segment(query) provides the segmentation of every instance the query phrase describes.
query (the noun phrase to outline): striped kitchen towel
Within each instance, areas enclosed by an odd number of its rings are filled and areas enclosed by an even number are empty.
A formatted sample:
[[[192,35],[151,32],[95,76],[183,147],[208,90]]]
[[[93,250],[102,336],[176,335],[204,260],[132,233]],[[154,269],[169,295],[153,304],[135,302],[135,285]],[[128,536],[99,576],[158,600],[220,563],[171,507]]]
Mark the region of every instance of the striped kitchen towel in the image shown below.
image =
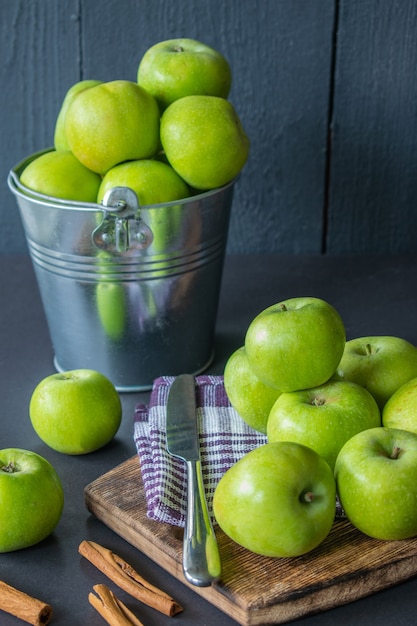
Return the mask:
[[[166,409],[169,390],[175,377],[164,376],[155,380],[151,392],[149,406],[141,404],[136,407],[134,417],[134,440],[139,458],[147,503],[147,515],[150,519],[178,526],[184,526],[186,511],[186,467],[184,462],[168,454],[166,447]],[[212,516],[212,502],[215,489],[220,479],[227,470],[246,453],[258,446],[266,443],[266,436],[250,428],[231,406],[225,391],[222,376],[204,375],[196,377],[197,418],[199,425],[202,470],[209,512]]]

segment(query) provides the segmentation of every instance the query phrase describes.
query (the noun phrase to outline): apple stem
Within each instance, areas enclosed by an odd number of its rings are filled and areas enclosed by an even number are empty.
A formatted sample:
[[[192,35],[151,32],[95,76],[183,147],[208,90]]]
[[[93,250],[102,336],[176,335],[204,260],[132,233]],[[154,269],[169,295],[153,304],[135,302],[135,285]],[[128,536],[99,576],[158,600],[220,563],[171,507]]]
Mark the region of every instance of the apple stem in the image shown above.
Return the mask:
[[[280,308],[282,311],[286,311],[288,310],[286,305],[284,304],[280,304]]]
[[[371,355],[373,354],[373,349],[371,344],[369,343],[367,343],[366,346],[366,354],[370,356]]]
[[[394,446],[394,447],[390,456],[391,459],[395,460],[399,458],[401,452],[401,448],[398,446]]]
[[[322,406],[325,404],[325,400],[322,398],[314,397],[311,403],[312,405],[317,406]]]
[[[16,466],[11,460],[8,464],[1,467],[1,471],[3,471],[7,473],[14,473],[17,471],[18,471]]]
[[[313,502],[314,498],[314,496],[313,492],[309,491],[308,491],[303,494],[303,501],[309,503]]]
[[[178,45],[173,48],[174,52],[183,52],[184,50],[184,48],[182,46]]]

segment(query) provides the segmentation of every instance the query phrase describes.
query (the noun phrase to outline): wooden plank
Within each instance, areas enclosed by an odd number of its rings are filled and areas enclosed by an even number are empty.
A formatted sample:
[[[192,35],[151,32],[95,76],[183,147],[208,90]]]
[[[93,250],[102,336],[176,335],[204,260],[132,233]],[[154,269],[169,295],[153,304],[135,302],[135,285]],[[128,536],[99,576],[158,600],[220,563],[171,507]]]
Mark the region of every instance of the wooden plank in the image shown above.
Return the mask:
[[[292,559],[275,559],[258,556],[237,545],[217,528],[216,532],[222,559],[222,579],[210,588],[192,587],[183,577],[181,564],[182,542],[182,530],[150,520],[146,517],[146,505],[138,458],[134,456],[85,487],[85,503],[89,511],[114,531],[200,595],[244,626],[279,624],[341,605],[371,594],[414,576],[417,572],[417,539],[387,542],[370,539],[358,531],[346,520],[337,520],[329,536],[319,548],[304,556]]]
[[[0,189],[0,253],[28,252],[15,200],[5,183],[9,171],[17,163],[30,154],[52,145],[55,122],[62,100],[68,88],[79,79],[79,27],[77,9],[78,1],[57,2],[53,0],[1,0],[0,41],[1,61],[0,68],[0,122],[2,149],[0,155],[0,175],[2,182]]]
[[[387,3],[379,0],[341,1],[337,41],[334,107],[332,130],[330,196],[326,252],[330,253],[403,252],[414,252],[417,248],[416,181],[417,161],[417,119],[415,112],[417,97],[417,83],[414,78],[417,59],[416,33],[417,29],[417,4],[412,0],[397,0]]]

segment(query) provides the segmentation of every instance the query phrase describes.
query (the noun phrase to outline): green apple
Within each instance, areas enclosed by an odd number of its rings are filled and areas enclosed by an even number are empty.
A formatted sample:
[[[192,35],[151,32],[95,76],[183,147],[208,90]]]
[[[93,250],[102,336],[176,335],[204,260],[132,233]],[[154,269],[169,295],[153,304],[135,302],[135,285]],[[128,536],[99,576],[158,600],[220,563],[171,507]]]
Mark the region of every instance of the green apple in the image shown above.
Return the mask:
[[[190,95],[175,101],[164,111],[161,120],[160,136],[163,149],[170,164],[190,187],[200,190],[209,190],[225,185],[237,176],[247,161],[249,150],[249,139],[233,106],[228,100],[216,96]]]
[[[266,385],[257,378],[250,367],[247,358],[245,347],[243,346],[234,351],[227,361],[224,370],[224,386],[231,405],[248,425],[258,431],[266,434],[268,417],[271,409],[278,397],[280,392],[273,388]]]
[[[115,187],[128,187],[135,192],[141,205],[151,205],[170,202],[188,197],[190,193],[188,186],[170,165],[157,160],[141,159],[120,164],[110,169],[104,176],[98,194],[98,202],[101,203],[107,191]]]
[[[37,157],[27,165],[20,176],[20,182],[29,189],[45,195],[72,201],[89,202],[95,202],[101,182],[101,177],[86,167],[68,150],[52,150]]]
[[[270,412],[267,424],[267,436],[269,442],[280,441],[293,441],[311,447],[326,460],[330,467],[334,468],[337,456],[344,443],[354,435],[362,430],[381,426],[381,415],[378,405],[370,393],[364,388],[349,381],[335,381],[331,380],[316,388],[282,393],[277,399]]]
[[[182,237],[188,223],[184,216],[187,214],[187,206],[180,203],[170,203],[149,208],[145,220],[152,233],[152,243],[151,250],[153,254],[166,254],[174,249],[178,249],[179,242],[183,241]],[[193,229],[193,240],[195,240],[201,235],[199,226],[194,222]]]
[[[70,455],[79,455],[89,453],[98,449],[110,442],[117,432],[121,422],[122,410],[120,398],[114,386],[109,379],[99,372],[87,369],[79,369],[60,373],[53,374],[45,378],[37,385],[31,397],[29,409],[30,418],[35,431],[42,440],[55,451]]]
[[[209,95],[227,98],[231,87],[232,77],[229,64],[222,54],[204,43],[188,38],[181,38],[163,41],[154,45],[146,51],[139,64],[137,76],[137,82],[150,93],[154,96],[162,110],[177,99],[191,95]]]
[[[64,494],[62,484],[58,475],[53,466],[43,457],[31,451],[17,448],[0,449],[0,552],[4,553],[21,549],[37,544],[51,534],[60,520],[64,505]]]
[[[91,87],[80,92],[68,107],[65,120],[65,131],[70,148],[77,158],[88,168],[102,175],[119,163],[126,161],[152,157],[159,148],[159,108],[154,98],[145,90],[134,82],[123,80],[116,80]]]
[[[100,281],[96,288],[96,302],[98,315],[103,328],[107,336],[114,341],[120,340],[123,336],[126,326],[127,319],[126,300],[123,285],[115,282]]]
[[[417,377],[406,382],[398,389],[394,392],[385,405],[382,412],[382,423],[385,427],[402,429],[417,433]]]
[[[315,387],[324,383],[334,374],[342,356],[346,339],[344,323],[335,308],[322,299],[311,297],[299,297],[282,301],[263,310],[250,323],[245,336],[245,345],[249,362],[254,372],[264,383],[281,391],[291,391]]]
[[[70,149],[66,135],[65,122],[67,110],[74,99],[80,92],[91,87],[101,84],[102,81],[94,80],[83,80],[73,85],[67,92],[62,103],[56,122],[54,134],[54,146],[56,150],[66,150]]]
[[[97,273],[100,277],[96,289],[96,308],[99,321],[107,337],[111,340],[117,342],[123,339],[128,323],[128,309],[126,299],[125,286],[120,282],[115,281],[114,273],[115,271],[115,258],[113,254],[103,250],[100,250],[97,255]]]
[[[347,340],[342,358],[337,370],[337,376],[343,379],[351,380],[364,387],[373,395],[381,409],[389,398],[398,388],[409,380],[417,376],[417,348],[412,344],[404,339],[393,336],[369,336]]]
[[[311,551],[321,543],[329,533],[334,522],[336,495],[335,482],[332,470],[324,460],[310,448],[291,442],[276,442],[263,445],[249,452],[227,470],[218,483],[213,497],[213,509],[216,520],[224,532],[238,544],[257,554],[273,557],[295,557]]]
[[[402,430],[380,427],[361,432],[354,436],[343,446],[336,461],[335,474],[338,495],[346,516],[355,527],[368,536],[382,540],[397,540],[406,539],[417,535],[417,434]]]

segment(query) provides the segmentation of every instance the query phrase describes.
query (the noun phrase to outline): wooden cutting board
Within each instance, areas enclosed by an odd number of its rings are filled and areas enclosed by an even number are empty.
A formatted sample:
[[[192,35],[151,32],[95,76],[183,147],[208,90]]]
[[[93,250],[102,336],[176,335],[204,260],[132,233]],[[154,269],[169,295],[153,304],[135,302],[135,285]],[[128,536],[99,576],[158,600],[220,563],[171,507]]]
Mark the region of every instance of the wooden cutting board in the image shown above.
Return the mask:
[[[337,520],[328,538],[315,550],[304,556],[290,559],[270,558],[258,556],[235,544],[223,532],[215,528],[222,559],[222,579],[211,587],[200,588],[190,585],[182,574],[182,529],[150,520],[146,517],[146,504],[138,457],[134,456],[85,487],[85,502],[88,510],[111,529],[197,593],[244,626],[279,624],[344,604],[404,581],[417,573],[417,539],[387,542],[370,539],[355,529],[345,520]]]

